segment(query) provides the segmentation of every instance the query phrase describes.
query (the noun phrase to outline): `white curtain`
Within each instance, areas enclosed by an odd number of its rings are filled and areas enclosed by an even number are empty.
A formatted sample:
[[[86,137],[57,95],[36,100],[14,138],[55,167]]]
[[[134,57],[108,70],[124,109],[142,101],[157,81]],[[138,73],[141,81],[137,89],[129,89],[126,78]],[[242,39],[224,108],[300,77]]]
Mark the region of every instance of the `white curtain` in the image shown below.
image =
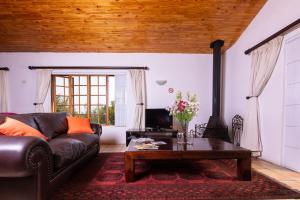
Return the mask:
[[[8,102],[7,98],[8,100],[7,87],[8,87],[7,74],[8,74],[7,71],[3,70],[0,70],[0,112],[7,112],[8,110]]]
[[[44,107],[43,105],[45,101],[47,94],[51,84],[51,76],[52,70],[46,69],[38,69],[37,71],[36,69],[37,75],[37,86],[36,90],[35,107],[35,112],[44,112]]]
[[[135,107],[133,115],[133,129],[144,129],[145,127],[145,116],[146,92],[145,75],[145,71],[143,70],[130,70],[131,87],[135,104]]]
[[[115,126],[123,127],[126,126],[126,98],[125,100],[126,94],[126,83],[127,79],[126,74],[118,74],[116,75],[115,76]]]
[[[262,152],[263,148],[262,146],[260,124],[260,119],[259,96],[263,91],[271,76],[276,64],[280,51],[283,39],[283,37],[279,36],[262,46],[255,50],[251,53],[252,59],[250,77],[250,89],[247,104],[247,112],[245,120],[245,125],[244,132],[241,138],[241,146],[251,150],[255,152]]]

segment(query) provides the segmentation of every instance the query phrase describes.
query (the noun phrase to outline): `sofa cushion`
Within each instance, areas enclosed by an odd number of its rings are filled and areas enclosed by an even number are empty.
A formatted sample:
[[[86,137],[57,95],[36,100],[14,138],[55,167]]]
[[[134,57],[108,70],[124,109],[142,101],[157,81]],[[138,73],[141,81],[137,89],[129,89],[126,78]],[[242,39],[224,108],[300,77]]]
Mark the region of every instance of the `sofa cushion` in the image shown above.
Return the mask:
[[[70,138],[55,138],[50,141],[49,140],[49,145],[53,153],[54,159],[54,165],[55,169],[59,169],[66,166],[81,157],[87,150],[87,145],[86,145],[82,142],[78,140]]]
[[[0,133],[5,135],[8,136],[30,136],[37,137],[42,139],[47,140],[47,137],[46,137],[41,133],[37,130],[26,124],[17,120],[13,119],[9,117],[6,117],[6,121],[4,123],[0,124]]]
[[[0,114],[0,124],[4,123],[6,118],[6,116]]]
[[[89,118],[85,118],[77,117],[68,116],[67,118],[68,126],[68,134],[75,134],[88,133],[93,134],[94,132],[91,127],[90,123],[90,119]]]
[[[49,140],[61,134],[65,134],[66,133],[68,129],[66,117],[67,117],[67,113],[62,112],[60,113],[39,113],[34,115],[34,118],[40,130],[44,135],[48,137]]]
[[[30,126],[33,128],[38,130],[38,127],[34,119],[34,116],[31,114],[16,114],[14,115],[9,115],[10,118],[17,120]],[[5,121],[6,115],[2,115],[1,113],[0,118],[0,123],[3,123]]]
[[[71,138],[82,142],[86,145],[88,149],[95,145],[95,144],[99,144],[99,136],[95,134],[89,134],[83,133],[85,134],[71,134],[73,135],[68,134],[64,134],[57,137],[57,139],[60,138]]]

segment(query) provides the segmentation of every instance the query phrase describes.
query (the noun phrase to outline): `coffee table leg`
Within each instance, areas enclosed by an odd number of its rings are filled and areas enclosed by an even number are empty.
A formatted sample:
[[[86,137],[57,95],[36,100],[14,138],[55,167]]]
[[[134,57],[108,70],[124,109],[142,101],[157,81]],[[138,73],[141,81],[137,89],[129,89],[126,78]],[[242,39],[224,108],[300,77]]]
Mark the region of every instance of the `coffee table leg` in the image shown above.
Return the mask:
[[[135,168],[134,163],[134,159],[129,155],[125,155],[125,178],[126,182],[130,182],[134,181],[134,170],[135,172],[134,166]]]
[[[239,159],[237,161],[237,171],[238,179],[244,181],[251,181],[251,157],[247,158]]]

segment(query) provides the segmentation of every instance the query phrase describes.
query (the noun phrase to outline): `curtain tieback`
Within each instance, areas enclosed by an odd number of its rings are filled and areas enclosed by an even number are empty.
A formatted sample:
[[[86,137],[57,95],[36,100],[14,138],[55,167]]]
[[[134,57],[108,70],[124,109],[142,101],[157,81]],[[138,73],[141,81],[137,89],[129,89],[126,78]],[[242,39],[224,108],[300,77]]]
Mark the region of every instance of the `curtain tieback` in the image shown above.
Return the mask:
[[[35,103],[37,102],[33,103],[33,105],[36,105],[34,106],[38,105],[42,105],[44,103]]]
[[[145,104],[143,103],[138,103],[135,105],[142,106]]]
[[[258,96],[246,96],[247,101],[248,100],[252,98],[258,98]]]

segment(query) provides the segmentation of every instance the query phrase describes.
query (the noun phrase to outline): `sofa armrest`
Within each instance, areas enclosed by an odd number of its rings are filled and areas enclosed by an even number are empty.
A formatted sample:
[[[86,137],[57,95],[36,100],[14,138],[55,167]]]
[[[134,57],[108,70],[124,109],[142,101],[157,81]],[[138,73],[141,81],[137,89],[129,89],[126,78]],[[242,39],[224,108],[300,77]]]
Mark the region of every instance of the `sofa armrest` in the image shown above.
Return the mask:
[[[18,136],[14,137],[8,136],[0,136],[0,177],[24,177],[29,176],[35,173],[42,168],[43,173],[47,173],[49,178],[52,171],[52,154],[50,149],[48,143],[41,139],[40,138],[24,136]]]
[[[102,133],[102,126],[100,124],[92,123],[91,124],[91,128],[93,129],[94,133],[95,134],[96,134],[100,137]]]

